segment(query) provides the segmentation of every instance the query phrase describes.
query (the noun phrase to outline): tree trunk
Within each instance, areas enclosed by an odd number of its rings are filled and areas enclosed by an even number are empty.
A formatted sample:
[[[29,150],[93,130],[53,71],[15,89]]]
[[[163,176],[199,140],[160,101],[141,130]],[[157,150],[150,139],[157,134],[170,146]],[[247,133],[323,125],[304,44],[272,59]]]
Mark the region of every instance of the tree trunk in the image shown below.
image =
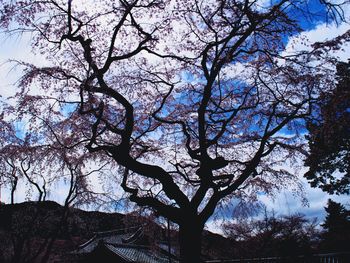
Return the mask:
[[[14,204],[14,198],[15,192],[17,187],[18,179],[16,176],[13,182],[12,182],[11,197],[11,204]]]
[[[200,224],[195,221],[188,220],[183,222],[183,223],[179,225],[179,234],[180,256],[180,263],[198,263],[203,262],[201,258],[201,242],[204,225]]]

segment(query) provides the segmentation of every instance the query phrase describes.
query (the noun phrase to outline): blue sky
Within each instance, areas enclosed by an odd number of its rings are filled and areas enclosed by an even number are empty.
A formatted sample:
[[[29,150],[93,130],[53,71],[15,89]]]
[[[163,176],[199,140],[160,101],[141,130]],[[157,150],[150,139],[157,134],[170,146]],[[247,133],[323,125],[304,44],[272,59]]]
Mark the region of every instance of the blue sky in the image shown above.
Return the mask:
[[[14,37],[10,38],[0,35],[0,99],[6,101],[8,97],[14,95],[16,91],[14,84],[20,75],[20,71],[13,68],[11,64],[5,63],[9,59],[17,59],[35,63],[36,64],[45,65],[45,60],[39,55],[31,54],[28,36]],[[326,204],[328,199],[331,198],[336,201],[345,204],[350,210],[350,203],[349,196],[331,196],[322,192],[321,190],[310,188],[306,181],[301,178],[305,189],[306,198],[309,200],[309,206],[303,206],[301,200],[288,190],[284,191],[277,195],[274,200],[269,199],[262,195],[260,200],[266,205],[267,209],[274,210],[280,214],[289,214],[297,212],[303,213],[309,217],[319,217],[322,221],[325,213],[323,208]],[[324,20],[316,19],[312,22],[306,20],[302,21],[302,25],[305,30],[302,34],[308,38],[310,42],[320,41],[334,37],[350,29],[350,25],[343,23],[336,25],[333,23],[327,23]],[[295,36],[287,40],[287,51],[292,51],[307,48],[305,45],[297,41],[300,36]],[[63,202],[62,197],[64,193],[65,189],[59,184],[56,189],[52,189],[51,198]],[[350,57],[350,49],[348,45],[344,50],[334,55],[345,61]],[[21,185],[18,190],[16,200],[19,202],[25,200],[25,186]],[[322,13],[318,0],[311,0],[312,4],[311,9]],[[9,198],[8,191],[2,189],[2,199],[8,202]],[[349,17],[350,11],[350,6],[345,7],[345,15]],[[212,230],[217,230],[216,226],[209,222],[208,227]],[[303,174],[306,168],[301,168],[300,174]]]

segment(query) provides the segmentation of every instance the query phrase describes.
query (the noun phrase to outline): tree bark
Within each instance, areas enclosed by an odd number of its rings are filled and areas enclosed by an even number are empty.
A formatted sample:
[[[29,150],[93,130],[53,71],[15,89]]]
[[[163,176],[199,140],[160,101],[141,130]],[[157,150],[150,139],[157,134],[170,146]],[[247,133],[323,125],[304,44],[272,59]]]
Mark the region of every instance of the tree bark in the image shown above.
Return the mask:
[[[11,197],[11,203],[13,206],[14,202],[14,198],[15,192],[17,187],[18,179],[17,177],[14,177],[14,181],[12,182]]]
[[[179,226],[179,234],[180,256],[180,263],[199,263],[204,261],[201,258],[201,248],[202,234],[204,227],[204,225],[194,220],[184,220]]]

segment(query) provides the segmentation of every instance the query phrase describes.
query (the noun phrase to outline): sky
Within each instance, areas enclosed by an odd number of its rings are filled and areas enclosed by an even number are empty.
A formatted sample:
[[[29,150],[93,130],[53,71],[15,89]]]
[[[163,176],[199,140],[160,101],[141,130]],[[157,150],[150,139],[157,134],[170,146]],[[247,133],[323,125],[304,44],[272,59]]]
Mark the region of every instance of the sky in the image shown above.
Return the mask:
[[[350,197],[345,195],[336,196],[327,194],[316,188],[311,188],[304,178],[300,178],[304,187],[306,197],[309,205],[304,207],[299,197],[294,196],[292,192],[286,190],[280,193],[272,200],[263,195],[260,196],[260,201],[265,205],[268,210],[273,210],[281,215],[297,213],[304,213],[308,218],[318,217],[321,222],[325,215],[324,207],[330,198],[345,205],[350,209]],[[12,64],[7,61],[11,59],[22,60],[42,65],[46,63],[41,56],[37,54],[32,54],[29,42],[29,36],[6,37],[0,34],[0,100],[7,101],[9,96],[13,96],[16,92],[15,83],[20,75],[20,71],[15,69]],[[299,35],[293,37],[287,40],[288,42],[285,52],[294,52],[295,50],[308,49],[307,45],[301,43],[303,38],[306,37],[310,43],[330,39],[345,32],[350,29],[350,25],[345,23],[337,25],[333,23],[327,23],[324,21],[319,21],[315,24],[309,24],[306,20],[304,24],[306,30]],[[51,198],[62,203],[65,189],[62,184],[58,184],[55,189],[52,189]],[[347,61],[350,57],[350,47],[348,44],[345,49],[335,54],[340,60]],[[24,201],[26,196],[26,187],[20,184],[16,197],[17,202]],[[208,220],[207,228],[215,232],[220,232],[218,225],[221,221],[215,222]],[[9,202],[8,190],[2,189],[1,197],[2,201]],[[348,18],[350,14],[350,6],[347,6],[344,11]],[[306,171],[305,167],[297,172],[301,175]]]

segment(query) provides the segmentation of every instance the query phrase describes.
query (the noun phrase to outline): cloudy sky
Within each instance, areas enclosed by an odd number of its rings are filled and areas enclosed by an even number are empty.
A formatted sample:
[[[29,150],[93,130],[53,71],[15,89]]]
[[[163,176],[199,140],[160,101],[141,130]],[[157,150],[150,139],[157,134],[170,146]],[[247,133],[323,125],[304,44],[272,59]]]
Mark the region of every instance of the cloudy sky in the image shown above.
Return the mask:
[[[22,36],[6,37],[0,34],[0,99],[6,101],[8,97],[14,95],[16,91],[15,84],[21,73],[14,68],[12,64],[7,61],[11,59],[20,60],[41,64],[45,63],[43,59],[38,55],[32,54],[29,42],[29,36],[24,35]],[[309,205],[304,207],[300,199],[287,190],[281,193],[273,200],[269,199],[261,195],[261,200],[269,210],[274,210],[280,214],[289,214],[297,212],[303,213],[309,217],[319,217],[320,221],[324,216],[324,208],[329,198],[347,205],[350,209],[350,203],[349,196],[331,196],[322,192],[321,190],[310,188],[307,182],[301,177],[304,186],[305,192]],[[301,43],[300,39],[307,38],[310,43],[330,39],[345,32],[350,29],[350,25],[345,23],[337,24],[331,23],[327,23],[323,21],[319,21],[315,24],[309,24],[305,27],[308,29],[300,35],[294,37],[288,40],[286,52],[291,52],[302,49],[308,49],[307,45]],[[62,201],[62,193],[66,190],[59,185],[57,185],[56,189],[52,189],[51,198],[57,200]],[[335,54],[341,60],[346,61],[350,56],[350,47],[346,46],[344,50]],[[18,190],[16,198],[17,203],[25,199],[25,188],[22,184]],[[2,201],[9,202],[8,190],[2,189],[1,197]],[[350,5],[344,9],[346,17],[350,18]],[[216,226],[209,222],[208,225],[209,229],[216,230]],[[306,168],[299,170],[301,176],[306,170]]]

